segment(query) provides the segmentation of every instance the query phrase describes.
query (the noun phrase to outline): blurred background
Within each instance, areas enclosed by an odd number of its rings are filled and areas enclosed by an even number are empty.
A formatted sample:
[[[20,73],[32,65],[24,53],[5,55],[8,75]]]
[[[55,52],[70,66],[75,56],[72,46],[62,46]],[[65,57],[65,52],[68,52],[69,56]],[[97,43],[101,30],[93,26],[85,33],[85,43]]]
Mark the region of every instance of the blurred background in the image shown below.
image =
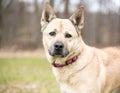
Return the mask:
[[[40,20],[43,7],[45,2],[50,2],[54,9],[58,17],[63,18],[68,18],[80,5],[84,5],[85,9],[85,26],[83,34],[83,37],[86,43],[90,45],[99,46],[116,46],[120,45],[120,0],[72,0],[0,0],[0,48],[6,48],[25,49],[31,49],[42,48],[42,36],[40,24]]]
[[[97,47],[101,47],[114,46],[120,47],[120,0],[0,0],[0,93],[60,93],[58,84],[56,82],[54,77],[52,73],[51,66],[47,61],[44,54],[42,43],[42,36],[40,22],[41,15],[45,2],[49,2],[53,6],[57,16],[61,18],[69,18],[72,14],[80,5],[84,5],[85,9],[85,27],[83,32],[82,33],[83,38],[85,42],[89,45]]]

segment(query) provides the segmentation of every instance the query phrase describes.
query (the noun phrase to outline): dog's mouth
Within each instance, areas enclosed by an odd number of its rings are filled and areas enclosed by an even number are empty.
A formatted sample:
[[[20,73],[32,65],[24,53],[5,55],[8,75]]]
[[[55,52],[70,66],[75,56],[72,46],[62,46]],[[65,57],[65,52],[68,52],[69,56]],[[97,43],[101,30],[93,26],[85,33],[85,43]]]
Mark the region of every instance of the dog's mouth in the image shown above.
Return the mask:
[[[49,54],[54,57],[62,57],[62,58],[67,56],[69,53],[69,51],[65,49],[61,50],[57,50],[53,49],[54,50],[49,50]]]

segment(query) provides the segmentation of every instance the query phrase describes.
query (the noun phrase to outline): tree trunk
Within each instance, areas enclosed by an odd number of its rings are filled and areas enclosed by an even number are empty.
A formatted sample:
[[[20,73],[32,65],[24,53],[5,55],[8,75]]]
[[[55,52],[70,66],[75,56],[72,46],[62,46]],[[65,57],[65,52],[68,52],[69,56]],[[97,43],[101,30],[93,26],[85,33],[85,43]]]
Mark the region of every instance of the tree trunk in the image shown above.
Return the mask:
[[[53,8],[54,6],[54,0],[50,0],[50,3]]]
[[[65,0],[65,7],[64,11],[65,17],[66,19],[69,15],[69,0]]]
[[[0,49],[2,45],[2,0],[0,0]]]

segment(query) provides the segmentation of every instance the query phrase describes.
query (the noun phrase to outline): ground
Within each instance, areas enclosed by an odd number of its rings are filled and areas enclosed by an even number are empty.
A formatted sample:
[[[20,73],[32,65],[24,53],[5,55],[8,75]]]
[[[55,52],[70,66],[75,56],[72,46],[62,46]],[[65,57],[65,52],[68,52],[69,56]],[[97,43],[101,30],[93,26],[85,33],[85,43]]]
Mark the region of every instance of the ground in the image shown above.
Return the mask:
[[[22,51],[16,52],[4,51],[0,51],[0,93],[60,93],[59,91],[59,87],[55,80],[55,78],[53,74],[52,73],[51,66],[47,61],[45,57],[43,52],[37,51]]]

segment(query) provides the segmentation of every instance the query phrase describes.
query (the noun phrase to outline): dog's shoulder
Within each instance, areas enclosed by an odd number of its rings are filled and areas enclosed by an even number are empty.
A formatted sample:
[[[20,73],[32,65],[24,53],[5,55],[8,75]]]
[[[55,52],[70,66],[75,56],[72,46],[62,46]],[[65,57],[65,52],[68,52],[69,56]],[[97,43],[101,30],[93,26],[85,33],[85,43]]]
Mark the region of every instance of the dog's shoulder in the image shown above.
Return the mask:
[[[108,57],[115,58],[115,59],[119,57],[120,59],[120,49],[112,47],[108,47],[110,48],[105,48],[101,49],[106,53],[107,53]]]
[[[120,75],[120,49],[116,48],[103,48],[105,49],[101,49],[107,54],[107,60],[104,62],[107,64],[103,65],[106,67],[106,79],[109,83],[107,84],[110,85],[112,81],[112,85],[116,87],[120,86],[120,81],[119,83],[120,79],[119,81]],[[114,76],[112,75],[115,75],[114,78],[109,78]],[[114,82],[116,83],[113,83]]]
[[[120,49],[112,47],[108,47],[110,48],[103,48],[102,51],[104,51],[106,53],[107,57],[107,64],[112,64],[116,63],[116,62],[120,64]]]

